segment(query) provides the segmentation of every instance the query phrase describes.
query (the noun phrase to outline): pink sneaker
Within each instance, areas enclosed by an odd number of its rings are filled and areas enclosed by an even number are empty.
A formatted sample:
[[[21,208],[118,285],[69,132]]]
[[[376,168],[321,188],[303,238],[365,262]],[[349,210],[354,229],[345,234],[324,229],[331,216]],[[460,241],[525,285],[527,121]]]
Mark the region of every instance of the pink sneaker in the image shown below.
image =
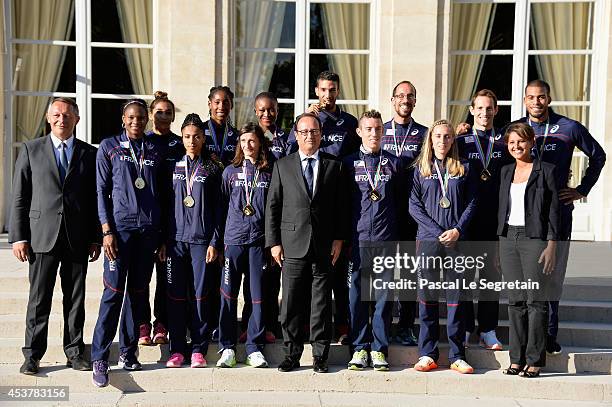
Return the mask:
[[[180,368],[184,362],[184,356],[180,353],[173,353],[166,363],[166,367],[171,368]]]
[[[271,344],[272,344],[276,342],[276,338],[273,332],[269,331],[266,331],[265,334],[265,339],[266,343]]]
[[[153,343],[156,344],[167,344],[168,342],[168,336],[167,338],[168,333],[166,329],[162,323],[156,322],[153,331]]]
[[[151,334],[151,326],[149,323],[145,323],[140,325],[139,330],[139,337],[138,344],[147,346],[152,345],[152,341],[150,336]]]
[[[207,362],[202,353],[196,352],[197,353],[192,353],[191,358],[191,367],[194,368],[198,368],[205,367],[207,366]]]

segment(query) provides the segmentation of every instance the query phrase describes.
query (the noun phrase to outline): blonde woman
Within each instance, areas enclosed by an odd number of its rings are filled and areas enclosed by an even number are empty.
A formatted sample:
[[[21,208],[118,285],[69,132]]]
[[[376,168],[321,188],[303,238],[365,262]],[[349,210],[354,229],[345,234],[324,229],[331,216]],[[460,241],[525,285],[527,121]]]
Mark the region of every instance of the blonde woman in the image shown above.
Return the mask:
[[[420,155],[416,158],[412,191],[409,203],[410,213],[418,224],[417,238],[417,255],[424,259],[449,258],[455,259],[460,255],[455,242],[466,239],[465,232],[475,210],[477,183],[470,171],[469,164],[460,160],[453,126],[447,120],[439,120],[432,125],[424,141]],[[418,269],[420,326],[419,345],[420,358],[414,368],[419,371],[427,371],[437,368],[439,332],[438,290],[433,286],[440,283],[440,270],[443,274],[442,282],[445,283],[448,314],[447,331],[449,346],[449,359],[452,369],[461,373],[472,373],[473,369],[465,360],[465,323],[461,310],[461,287],[451,284],[460,280],[464,270],[446,265],[441,271],[439,262],[433,261]]]

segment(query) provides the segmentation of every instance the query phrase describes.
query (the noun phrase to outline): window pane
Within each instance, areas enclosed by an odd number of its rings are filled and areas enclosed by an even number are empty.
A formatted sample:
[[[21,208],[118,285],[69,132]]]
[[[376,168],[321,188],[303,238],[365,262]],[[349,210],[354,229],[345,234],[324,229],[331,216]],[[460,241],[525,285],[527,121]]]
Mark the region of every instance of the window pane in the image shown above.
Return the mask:
[[[495,20],[497,5],[488,3],[483,4],[453,4],[451,14],[451,50],[483,50],[488,48],[489,40]],[[503,15],[499,18],[504,20]],[[500,26],[499,30],[504,31]]]
[[[481,89],[489,89],[493,91],[500,100],[511,100],[512,78],[512,56],[507,56],[491,55],[487,56],[471,55],[457,55],[451,57],[451,72],[452,77],[451,90],[451,100],[470,100],[474,92]],[[475,82],[476,86],[472,86]]]
[[[152,94],[152,89],[139,90],[138,86],[134,86],[134,81],[147,83],[148,88],[152,81],[152,74],[150,71],[146,74],[148,78],[142,78],[142,71],[137,69],[139,67],[152,66],[152,49],[136,49],[102,48],[94,47],[92,50],[92,87],[94,93],[111,93],[124,94],[137,93]],[[134,63],[130,64],[134,72],[130,72],[128,65],[128,52],[133,57],[143,56],[144,63],[140,65]],[[136,75],[133,79],[131,75]]]
[[[515,17],[515,4],[505,4],[497,4],[495,7],[494,18],[490,36],[488,43],[487,49],[491,50],[494,49],[513,49]]]
[[[92,99],[92,143],[99,144],[102,139],[118,134],[123,130],[121,126],[122,106],[126,101],[122,99]]]
[[[296,6],[294,2],[280,2],[268,0],[262,0],[255,2],[251,0],[238,0],[236,8],[237,11],[236,20],[237,47],[258,48],[295,48],[295,8]]]
[[[76,86],[76,52],[75,47],[48,45],[26,44],[14,44],[13,49],[13,57],[12,76],[16,83],[15,90],[22,91],[75,92]]]
[[[593,13],[593,2],[581,2],[579,3],[537,3],[531,5],[530,44],[530,49],[591,49],[592,39]]]
[[[277,119],[277,123],[280,127],[286,131],[290,130],[296,115],[294,111],[294,104],[286,103],[279,103],[279,114]]]
[[[152,0],[146,0],[142,3],[146,6],[133,8],[130,3],[134,0],[98,0],[90,2],[91,6],[91,30],[92,41],[97,42],[118,42],[141,43],[152,43]],[[128,23],[127,32],[132,33],[129,38],[124,38],[122,34],[122,21],[118,7],[119,2],[125,2],[126,6],[124,13],[126,22]]]
[[[369,49],[369,4],[331,4],[311,4],[310,9],[310,49]]]
[[[295,54],[281,54],[258,52],[236,52],[236,96],[241,97],[253,97],[258,93],[262,91],[269,91],[274,93],[279,98],[293,98],[295,85]]]
[[[11,2],[13,18],[13,37],[20,39],[49,40],[68,40],[74,24],[74,6],[72,0],[58,0],[54,2],[43,1],[37,3],[34,11],[32,2],[28,1],[20,0]],[[48,17],[53,15],[53,19]]]
[[[369,90],[368,83],[368,55],[345,55],[341,54],[331,55],[322,55],[314,54],[309,56],[310,61],[309,66],[309,98],[316,98],[315,90],[316,84],[316,79],[320,72],[327,70],[331,70],[339,74],[340,78],[340,90],[339,99],[360,100],[364,100],[368,99]]]
[[[540,55],[529,57],[529,75],[528,80],[538,79],[542,79],[548,82],[551,87],[551,96],[553,100],[562,101],[589,101],[590,95],[591,56],[585,55]],[[535,77],[531,76],[535,73]]]

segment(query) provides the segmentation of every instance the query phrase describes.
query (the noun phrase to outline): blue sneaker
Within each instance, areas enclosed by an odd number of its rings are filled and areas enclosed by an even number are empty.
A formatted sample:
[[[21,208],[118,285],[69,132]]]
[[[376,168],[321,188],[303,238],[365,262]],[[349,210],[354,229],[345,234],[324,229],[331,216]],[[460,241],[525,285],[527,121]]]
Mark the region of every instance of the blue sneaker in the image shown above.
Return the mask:
[[[92,362],[93,368],[93,376],[92,381],[95,386],[100,387],[106,387],[109,383],[109,378],[108,374],[109,368],[108,362],[104,360],[97,360]]]

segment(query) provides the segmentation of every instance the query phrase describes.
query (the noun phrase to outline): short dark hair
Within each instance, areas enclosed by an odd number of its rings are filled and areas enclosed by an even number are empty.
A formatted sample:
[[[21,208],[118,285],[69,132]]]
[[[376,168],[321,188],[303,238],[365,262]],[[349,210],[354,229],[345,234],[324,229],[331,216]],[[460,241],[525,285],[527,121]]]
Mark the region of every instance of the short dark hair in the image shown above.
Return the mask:
[[[504,140],[506,144],[508,143],[509,135],[514,132],[523,140],[528,141],[535,143],[535,133],[532,127],[528,123],[522,122],[517,122],[511,124],[508,126],[504,135]]]
[[[318,74],[316,83],[317,87],[318,85],[321,80],[328,80],[334,82],[339,86],[340,82],[340,78],[338,74],[334,72],[330,71],[324,71]]]
[[[211,101],[216,93],[221,92],[223,92],[229,97],[230,101],[231,108],[233,109],[234,105],[234,94],[229,86],[215,86],[210,89],[208,97],[208,100]]]
[[[122,114],[124,113],[128,106],[132,105],[133,104],[137,105],[144,109],[145,113],[149,112],[148,111],[148,108],[146,102],[142,99],[131,99],[127,101],[122,105]]]
[[[257,94],[254,100],[254,103],[261,99],[269,99],[278,104],[278,101],[274,93],[270,92],[259,92],[261,93]]]
[[[79,117],[79,109],[77,104],[75,100],[71,98],[65,97],[54,97],[56,98],[52,98],[48,106],[47,111],[48,112],[52,105],[57,102],[60,102],[68,104],[72,109],[75,115]]]
[[[320,130],[321,129],[322,131],[322,123],[320,119],[316,114],[309,112],[305,112],[297,117],[295,121],[294,126],[297,132],[297,126],[300,121],[304,118],[309,117],[314,118],[318,124]]]
[[[186,126],[191,125],[193,125],[201,129],[203,133],[205,129],[205,124],[197,113],[189,113],[185,118],[181,126],[181,130],[183,130]]]
[[[481,89],[480,91],[476,92],[473,96],[471,100],[471,106],[474,107],[474,103],[477,97],[488,97],[492,99],[494,103],[494,106],[497,106],[498,99],[494,92],[488,89]]]
[[[545,88],[546,92],[547,95],[550,96],[551,89],[549,84],[545,81],[540,79],[536,79],[529,82],[528,82],[525,88],[525,94],[526,92],[528,87],[541,87]]]
[[[364,111],[361,115],[359,119],[358,125],[361,125],[361,123],[363,119],[377,119],[381,121],[382,123],[382,118],[381,113],[374,109]]]
[[[414,91],[414,95],[416,98],[416,92],[417,94],[416,88],[413,83],[407,80],[403,80],[396,84],[392,91],[392,97],[395,97],[395,94],[398,87],[403,84],[407,84],[411,86]]]

